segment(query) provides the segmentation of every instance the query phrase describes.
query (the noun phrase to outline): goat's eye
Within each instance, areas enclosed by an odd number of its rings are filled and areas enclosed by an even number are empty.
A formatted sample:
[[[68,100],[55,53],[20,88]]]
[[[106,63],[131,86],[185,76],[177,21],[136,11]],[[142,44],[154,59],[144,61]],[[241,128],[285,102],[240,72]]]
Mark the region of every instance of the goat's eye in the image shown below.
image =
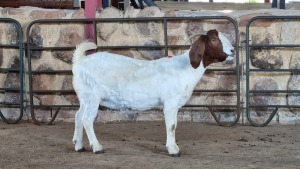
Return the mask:
[[[216,39],[212,39],[211,42],[215,43],[216,41]]]

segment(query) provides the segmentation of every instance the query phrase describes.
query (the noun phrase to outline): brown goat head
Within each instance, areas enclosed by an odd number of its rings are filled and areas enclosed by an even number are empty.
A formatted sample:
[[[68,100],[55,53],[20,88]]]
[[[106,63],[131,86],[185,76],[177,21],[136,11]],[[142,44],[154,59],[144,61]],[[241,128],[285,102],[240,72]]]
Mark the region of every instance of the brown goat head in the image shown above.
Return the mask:
[[[191,64],[193,68],[197,69],[203,60],[203,64],[205,68],[206,67],[212,63],[225,61],[227,57],[227,55],[223,50],[223,46],[221,41],[218,35],[218,31],[216,30],[209,30],[206,35],[202,35],[193,43],[189,53],[190,61]]]

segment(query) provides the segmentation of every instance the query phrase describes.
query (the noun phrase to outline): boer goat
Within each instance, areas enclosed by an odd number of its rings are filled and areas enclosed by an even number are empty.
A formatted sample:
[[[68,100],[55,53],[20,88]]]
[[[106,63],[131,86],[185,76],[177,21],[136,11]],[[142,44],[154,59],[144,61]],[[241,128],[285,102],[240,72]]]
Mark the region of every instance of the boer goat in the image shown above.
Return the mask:
[[[98,104],[115,109],[119,109],[128,108],[136,110],[146,110],[155,107],[161,107],[164,113],[167,137],[166,144],[168,152],[171,156],[180,156],[180,150],[175,140],[175,131],[177,124],[177,115],[178,109],[184,105],[189,99],[197,83],[198,83],[206,69],[211,63],[220,62],[233,58],[234,52],[234,48],[226,37],[221,33],[215,30],[209,30],[206,35],[201,35],[184,54],[168,58],[162,58],[157,60],[149,61],[139,60],[110,53],[104,52],[100,52],[85,56],[85,51],[97,48],[96,44],[89,42],[84,42],[78,45],[74,53],[73,62],[73,85],[80,102],[80,107],[75,118],[75,128],[73,140],[76,151],[84,151],[82,140],[84,127],[90,144],[94,153],[102,153],[103,149],[94,132],[93,123],[98,111]]]

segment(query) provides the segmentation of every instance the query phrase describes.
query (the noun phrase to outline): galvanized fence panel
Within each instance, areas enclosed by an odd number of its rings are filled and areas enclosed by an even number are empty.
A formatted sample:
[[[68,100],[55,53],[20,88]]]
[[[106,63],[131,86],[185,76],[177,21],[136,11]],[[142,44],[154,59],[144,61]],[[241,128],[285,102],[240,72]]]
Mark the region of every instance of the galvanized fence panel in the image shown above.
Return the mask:
[[[223,69],[208,69],[207,72],[228,72],[234,75],[236,87],[235,89],[209,90],[195,90],[194,93],[217,93],[227,95],[235,95],[236,100],[234,105],[224,104],[210,104],[206,105],[200,104],[186,105],[181,109],[207,107],[219,125],[226,126],[233,126],[238,122],[240,115],[240,79],[239,70],[238,33],[238,27],[236,22],[232,18],[224,16],[203,16],[201,17],[177,17],[145,18],[128,18],[86,19],[41,20],[35,20],[29,24],[26,32],[28,45],[27,47],[28,65],[29,88],[31,117],[36,124],[43,124],[41,123],[51,124],[55,119],[59,111],[63,109],[77,109],[80,105],[60,104],[46,104],[35,103],[34,99],[34,95],[75,95],[75,92],[71,89],[62,90],[60,89],[46,89],[48,90],[36,89],[33,86],[33,79],[35,76],[46,75],[52,76],[59,75],[72,75],[71,70],[64,69],[56,70],[33,70],[32,63],[33,59],[31,55],[33,51],[63,51],[74,50],[76,46],[58,47],[50,46],[52,47],[35,46],[31,42],[29,34],[35,25],[55,25],[59,26],[66,24],[79,24],[83,25],[88,24],[93,24],[95,37],[97,36],[97,24],[102,23],[111,23],[116,22],[120,23],[129,22],[159,22],[163,24],[164,38],[164,44],[160,45],[150,46],[135,45],[131,46],[128,43],[128,46],[98,46],[98,50],[113,49],[160,49],[164,50],[165,56],[168,56],[168,49],[187,49],[190,47],[184,44],[180,45],[168,45],[168,22],[189,21],[199,21],[199,22],[215,20],[219,21],[224,20],[232,24],[235,32],[235,42],[234,46],[236,47],[236,64],[235,68]],[[215,109],[222,109],[220,108],[230,109],[234,109],[235,114],[232,122],[222,122],[219,113],[214,113]],[[50,111],[50,120],[41,122],[36,116],[35,109],[42,109]],[[98,44],[97,39],[96,37],[95,43]]]
[[[289,93],[290,94],[294,94],[299,95],[300,90],[290,90],[270,89],[260,90],[250,89],[250,83],[253,79],[251,77],[251,73],[272,73],[274,77],[275,73],[300,73],[300,68],[291,68],[287,69],[277,68],[266,68],[262,69],[258,68],[251,68],[251,62],[250,64],[251,56],[251,50],[260,50],[264,49],[271,50],[276,50],[289,49],[287,50],[295,49],[299,51],[300,47],[300,44],[286,43],[282,44],[281,42],[278,44],[270,44],[267,42],[254,44],[250,39],[250,34],[253,33],[255,34],[260,32],[251,32],[250,28],[255,22],[260,20],[267,21],[273,21],[288,22],[293,21],[300,22],[300,16],[258,16],[249,20],[249,21],[246,27],[246,113],[248,121],[254,126],[263,127],[269,124],[277,113],[279,109],[284,108],[290,109],[295,107],[295,109],[300,108],[300,104],[296,105],[296,104],[291,105],[285,104],[278,104],[274,103],[266,104],[260,103],[262,104],[256,104],[250,100],[256,95],[258,98],[260,94],[265,96],[267,95],[274,94],[283,95],[287,97]],[[251,115],[251,109],[255,109],[257,111],[262,111],[268,109],[272,109],[268,115],[268,119],[261,123],[253,120],[253,115]],[[258,121],[262,121],[260,118]]]
[[[24,105],[23,107],[24,96],[23,98],[24,89],[23,74],[24,76],[23,65],[23,55],[22,28],[18,21],[8,18],[0,18],[0,24],[3,24],[1,28],[5,29],[6,37],[6,43],[1,43],[0,48],[2,55],[4,61],[4,58],[10,61],[7,66],[3,66],[6,65],[2,61],[0,71],[0,75],[4,78],[6,78],[6,80],[0,88],[0,92],[2,96],[2,101],[0,101],[0,116],[3,121],[10,124],[17,123],[22,119],[23,115]],[[9,77],[12,81],[6,81]],[[16,62],[11,64],[11,61],[15,61]],[[10,53],[8,52],[14,50]]]

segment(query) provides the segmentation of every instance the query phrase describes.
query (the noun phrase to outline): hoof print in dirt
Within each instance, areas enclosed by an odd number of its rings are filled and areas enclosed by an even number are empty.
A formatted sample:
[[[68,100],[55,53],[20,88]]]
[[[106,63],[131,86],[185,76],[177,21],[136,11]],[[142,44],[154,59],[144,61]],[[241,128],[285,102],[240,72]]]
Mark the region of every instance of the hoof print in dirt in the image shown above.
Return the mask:
[[[180,157],[181,156],[181,152],[177,153],[179,154],[170,154],[171,157]]]
[[[75,151],[79,152],[85,152],[86,151],[85,148],[83,148]]]
[[[103,154],[104,152],[104,150],[102,150],[94,152],[94,154]]]

